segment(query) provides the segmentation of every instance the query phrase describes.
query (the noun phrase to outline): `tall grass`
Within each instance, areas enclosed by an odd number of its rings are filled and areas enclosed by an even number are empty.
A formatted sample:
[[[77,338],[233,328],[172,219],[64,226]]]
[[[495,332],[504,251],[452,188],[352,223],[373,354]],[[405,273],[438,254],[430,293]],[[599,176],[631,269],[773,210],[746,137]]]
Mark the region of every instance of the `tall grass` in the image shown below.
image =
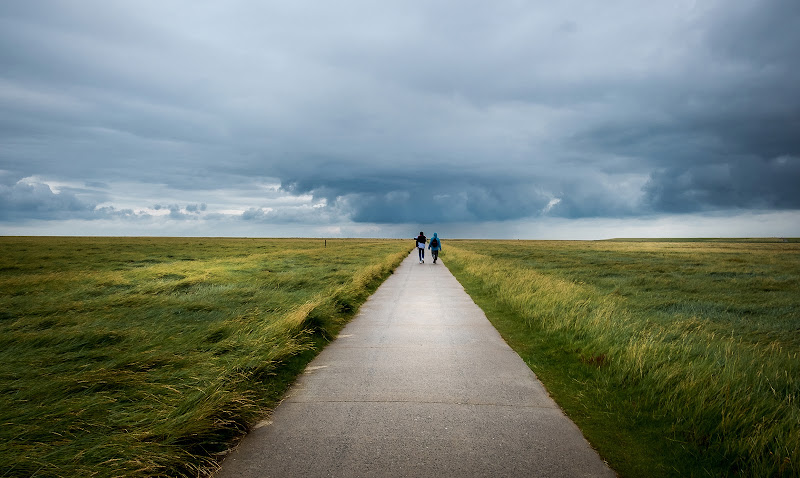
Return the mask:
[[[0,426],[0,476],[197,476],[215,468],[218,457],[277,401],[293,375],[351,317],[369,294],[408,254],[406,241],[295,240],[96,238],[0,238]]]
[[[636,393],[635,402],[642,403],[655,420],[665,418],[671,423],[671,439],[687,443],[693,452],[719,464],[724,473],[746,476],[800,476],[800,336],[800,256],[797,244],[652,244],[451,241],[445,259],[460,279],[470,277],[501,302],[515,311],[533,329],[566,335],[585,363],[602,369],[597,385],[619,390],[621,394]]]

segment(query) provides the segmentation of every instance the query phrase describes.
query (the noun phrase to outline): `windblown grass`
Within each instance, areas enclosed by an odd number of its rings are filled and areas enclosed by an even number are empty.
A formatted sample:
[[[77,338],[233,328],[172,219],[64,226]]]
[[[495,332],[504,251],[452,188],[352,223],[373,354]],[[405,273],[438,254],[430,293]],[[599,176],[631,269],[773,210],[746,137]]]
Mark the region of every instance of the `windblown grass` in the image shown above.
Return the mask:
[[[405,241],[335,240],[295,240],[136,238],[4,238],[0,238],[0,453],[3,476],[197,476],[215,468],[217,457],[277,400],[293,376],[344,323],[411,249]]]
[[[573,365],[557,362],[555,367],[534,363],[530,364],[570,415],[579,415],[579,423],[590,440],[620,473],[629,476],[677,475],[800,476],[800,247],[797,243],[669,242],[550,242],[450,241],[445,262],[463,283],[470,283],[516,318],[529,332],[521,336],[516,324],[502,325],[522,350],[534,343],[543,350],[557,342]],[[622,443],[647,443],[649,448],[681,448],[677,453],[653,453],[654,465],[630,465],[625,454],[638,451],[620,447]],[[617,427],[635,436],[609,444],[607,429]],[[570,396],[583,394],[597,402],[587,405]],[[683,463],[668,463],[678,455]],[[567,369],[579,371],[561,377]]]

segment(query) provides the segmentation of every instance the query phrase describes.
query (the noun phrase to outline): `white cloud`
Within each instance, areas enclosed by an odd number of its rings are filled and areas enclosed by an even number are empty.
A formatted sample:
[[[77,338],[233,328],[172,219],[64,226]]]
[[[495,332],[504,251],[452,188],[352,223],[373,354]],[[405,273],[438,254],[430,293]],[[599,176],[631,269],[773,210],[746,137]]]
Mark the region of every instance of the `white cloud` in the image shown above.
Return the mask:
[[[543,210],[543,213],[546,214],[555,206],[561,202],[561,198],[552,198],[548,203]]]

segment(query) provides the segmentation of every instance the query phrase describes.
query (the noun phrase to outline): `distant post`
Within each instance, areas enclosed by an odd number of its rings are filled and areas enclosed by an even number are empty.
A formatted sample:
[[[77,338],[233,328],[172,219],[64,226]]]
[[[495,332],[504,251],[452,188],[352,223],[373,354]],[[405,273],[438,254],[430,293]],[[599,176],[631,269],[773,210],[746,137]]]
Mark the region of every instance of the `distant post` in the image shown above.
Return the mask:
[[[325,249],[327,246],[327,241],[325,238],[324,245]]]

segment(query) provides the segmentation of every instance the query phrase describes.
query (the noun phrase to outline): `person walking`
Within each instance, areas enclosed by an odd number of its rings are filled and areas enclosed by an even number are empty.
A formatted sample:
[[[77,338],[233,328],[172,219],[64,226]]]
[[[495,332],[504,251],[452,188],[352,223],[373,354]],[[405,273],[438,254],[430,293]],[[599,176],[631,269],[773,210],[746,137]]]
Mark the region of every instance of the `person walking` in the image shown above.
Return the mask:
[[[433,263],[436,264],[438,257],[439,251],[442,251],[441,241],[438,237],[437,233],[434,233],[431,239],[428,247],[431,251],[433,259]]]
[[[427,239],[422,230],[419,235],[416,239],[416,245],[418,249],[419,257],[419,262],[420,264],[424,263],[424,258],[425,248],[427,241]]]

